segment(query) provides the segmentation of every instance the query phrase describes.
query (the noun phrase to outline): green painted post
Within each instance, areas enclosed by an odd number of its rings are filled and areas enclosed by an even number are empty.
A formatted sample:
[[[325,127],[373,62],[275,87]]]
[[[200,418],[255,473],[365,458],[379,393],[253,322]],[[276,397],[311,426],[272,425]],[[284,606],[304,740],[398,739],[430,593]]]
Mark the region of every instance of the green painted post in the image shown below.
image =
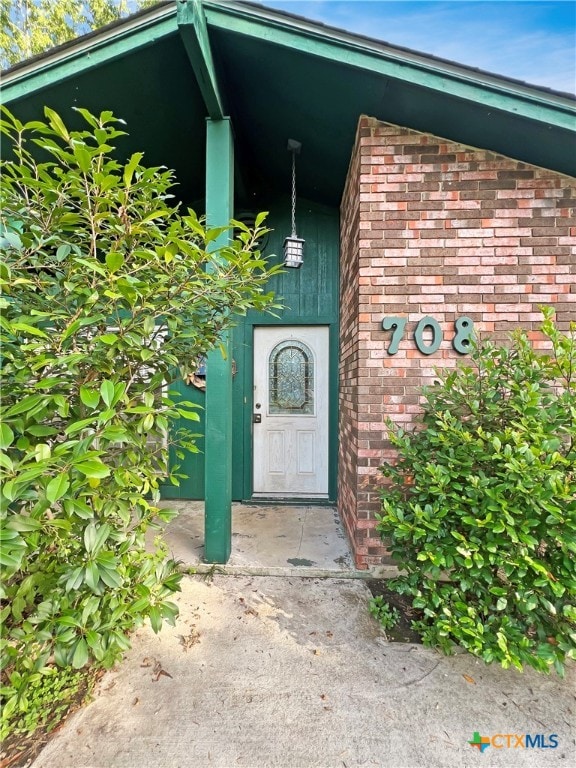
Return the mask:
[[[232,451],[232,381],[230,332],[222,335],[222,343],[226,356],[219,350],[211,352],[207,359],[205,462],[205,561],[209,563],[226,563],[230,557],[231,545]],[[233,214],[233,145],[230,119],[225,118],[220,120],[207,119],[206,217],[208,225],[212,227],[227,225]],[[213,242],[212,250],[225,244],[228,237],[226,233]]]

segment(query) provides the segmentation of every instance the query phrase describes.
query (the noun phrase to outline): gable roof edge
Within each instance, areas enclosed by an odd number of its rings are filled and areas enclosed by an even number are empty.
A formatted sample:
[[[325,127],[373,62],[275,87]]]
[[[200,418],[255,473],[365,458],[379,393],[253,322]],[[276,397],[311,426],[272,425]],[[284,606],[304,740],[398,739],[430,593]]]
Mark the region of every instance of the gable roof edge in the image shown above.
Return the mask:
[[[34,91],[77,74],[82,71],[99,65],[133,50],[153,44],[157,39],[169,34],[177,34],[176,13],[177,9],[174,3],[165,2],[158,6],[137,13],[76,38],[25,61],[21,62],[2,73],[2,94],[4,103],[8,103]],[[51,80],[54,71],[58,73],[57,77]]]

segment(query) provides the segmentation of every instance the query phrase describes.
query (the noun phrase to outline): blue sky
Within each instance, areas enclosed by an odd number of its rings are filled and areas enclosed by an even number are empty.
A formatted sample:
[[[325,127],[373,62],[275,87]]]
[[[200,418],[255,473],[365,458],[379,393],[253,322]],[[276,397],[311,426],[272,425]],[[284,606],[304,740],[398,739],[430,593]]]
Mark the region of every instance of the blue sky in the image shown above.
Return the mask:
[[[420,0],[258,0],[263,4],[297,14],[357,33],[489,71],[562,91],[576,93],[576,0],[439,0],[435,2],[424,2]]]

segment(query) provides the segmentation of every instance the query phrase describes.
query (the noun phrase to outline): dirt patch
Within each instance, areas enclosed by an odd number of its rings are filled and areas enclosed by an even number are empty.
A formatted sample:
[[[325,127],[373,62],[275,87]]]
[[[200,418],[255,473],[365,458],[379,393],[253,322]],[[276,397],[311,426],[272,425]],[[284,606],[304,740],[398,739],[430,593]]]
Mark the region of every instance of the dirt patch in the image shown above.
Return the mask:
[[[387,639],[392,642],[413,643],[423,644],[420,636],[412,627],[412,622],[423,618],[423,612],[412,607],[412,598],[406,595],[401,595],[388,588],[388,580],[384,579],[375,579],[366,581],[366,583],[373,597],[382,596],[383,600],[391,606],[396,608],[400,616],[398,623],[391,629],[385,629]]]

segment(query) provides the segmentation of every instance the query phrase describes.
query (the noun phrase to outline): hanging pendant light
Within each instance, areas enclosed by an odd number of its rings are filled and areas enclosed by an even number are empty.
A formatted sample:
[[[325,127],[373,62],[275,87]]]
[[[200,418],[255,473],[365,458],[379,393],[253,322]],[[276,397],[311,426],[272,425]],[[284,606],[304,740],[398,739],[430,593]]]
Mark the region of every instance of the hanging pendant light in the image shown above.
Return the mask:
[[[291,236],[285,238],[284,245],[284,266],[290,268],[299,268],[303,262],[303,255],[304,239],[298,237],[296,231],[295,213],[296,205],[296,183],[295,162],[296,154],[299,154],[301,149],[301,143],[293,139],[289,139],[287,148],[292,154],[292,189],[291,212]]]

